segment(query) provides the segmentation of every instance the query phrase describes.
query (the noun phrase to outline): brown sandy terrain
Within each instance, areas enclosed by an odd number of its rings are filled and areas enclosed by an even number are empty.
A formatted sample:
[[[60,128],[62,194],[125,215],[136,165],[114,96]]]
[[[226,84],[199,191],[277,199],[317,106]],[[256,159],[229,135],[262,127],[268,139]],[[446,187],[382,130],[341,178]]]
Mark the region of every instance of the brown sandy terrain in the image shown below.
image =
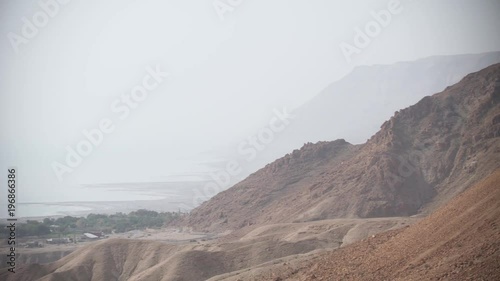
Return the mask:
[[[249,268],[265,263],[300,254],[337,248],[360,237],[390,229],[403,227],[417,220],[410,218],[378,218],[376,219],[340,219],[299,223],[287,223],[257,227],[239,239],[221,240],[206,240],[206,236],[185,235],[172,230],[162,233],[146,232],[137,232],[136,239],[113,238],[95,242],[90,245],[79,248],[69,255],[53,263],[41,265],[22,266],[15,275],[0,274],[2,280],[55,280],[62,278],[80,280],[204,280],[217,275]],[[175,236],[168,235],[172,231],[181,241],[171,241]],[[184,238],[194,239],[196,242],[188,241]]]
[[[16,249],[16,262],[18,266],[25,264],[35,264],[33,263],[44,264],[54,262],[68,255],[77,249],[83,247],[102,241],[98,240],[94,241],[90,240],[78,241],[78,243],[58,244],[50,244],[44,243],[45,239],[31,238],[17,238],[18,247]],[[126,238],[166,242],[173,244],[185,244],[195,240],[211,240],[217,238],[218,235],[206,233],[195,233],[188,231],[182,231],[181,229],[167,228],[165,229],[154,229],[136,230],[123,233],[111,234],[109,238]],[[42,243],[44,247],[36,248],[26,248],[24,245],[29,241],[37,241]],[[0,252],[8,252],[9,247],[5,239],[1,241]],[[0,268],[6,267],[7,256],[0,255]]]
[[[343,248],[324,254],[310,255],[282,262],[277,265],[265,265],[249,270],[217,277],[210,280],[376,280],[500,280],[500,169],[494,174],[462,194],[440,209],[423,220],[406,228],[383,233]]]
[[[161,242],[180,243],[187,242],[191,240],[206,240],[215,239],[219,234],[203,233],[193,232],[189,231],[185,231],[181,229],[171,228],[164,228],[162,229],[155,229],[135,230],[123,233],[119,233],[111,235],[110,238],[124,238],[159,241]]]
[[[67,245],[56,247],[32,248],[16,248],[16,262],[18,265],[27,264],[32,264],[36,263],[41,264],[53,262],[58,260],[74,251],[78,247],[84,246],[84,243],[77,246],[73,244]],[[0,268],[7,266],[6,263],[8,259],[6,255],[1,255],[0,260]],[[2,247],[0,250],[3,253],[7,253],[8,251],[7,247]]]
[[[18,238],[16,241],[17,245],[16,250],[16,262],[17,266],[29,264],[45,264],[54,262],[68,255],[77,249],[83,247],[96,243],[103,240],[80,240],[76,243],[60,244],[47,244],[43,238],[29,237],[31,238]],[[184,244],[189,243],[194,240],[204,241],[216,239],[219,235],[207,233],[198,233],[172,228],[166,228],[162,229],[154,229],[136,230],[123,233],[111,234],[109,238],[126,238],[166,242],[173,244]],[[0,253],[7,253],[10,247],[5,239],[0,240]],[[37,241],[43,244],[43,247],[38,248],[27,248],[25,243],[30,242]],[[6,255],[0,255],[0,268],[5,268],[8,257]]]

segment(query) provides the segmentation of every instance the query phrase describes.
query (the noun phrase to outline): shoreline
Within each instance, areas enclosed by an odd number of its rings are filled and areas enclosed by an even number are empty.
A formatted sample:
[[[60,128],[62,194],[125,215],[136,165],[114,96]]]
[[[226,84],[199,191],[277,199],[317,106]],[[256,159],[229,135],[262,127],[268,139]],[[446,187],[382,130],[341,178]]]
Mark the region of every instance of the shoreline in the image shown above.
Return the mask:
[[[174,202],[164,198],[165,199],[145,200],[121,201],[100,201],[62,202],[32,203],[18,203],[18,209],[22,209],[24,205],[37,205],[41,208],[45,208],[40,215],[36,214],[16,217],[19,221],[34,220],[42,220],[45,218],[57,218],[66,216],[79,217],[85,217],[89,214],[104,214],[109,215],[117,213],[128,213],[142,209],[159,212],[179,212],[179,210],[184,213],[191,210],[182,209],[180,206],[186,206],[185,202],[179,201],[174,201]],[[68,210],[68,208],[86,208],[83,210]],[[0,221],[5,222],[7,221],[7,217],[1,217]],[[61,208],[61,210],[48,210],[52,208]],[[49,213],[44,215],[44,211]],[[33,211],[29,213],[36,213]]]

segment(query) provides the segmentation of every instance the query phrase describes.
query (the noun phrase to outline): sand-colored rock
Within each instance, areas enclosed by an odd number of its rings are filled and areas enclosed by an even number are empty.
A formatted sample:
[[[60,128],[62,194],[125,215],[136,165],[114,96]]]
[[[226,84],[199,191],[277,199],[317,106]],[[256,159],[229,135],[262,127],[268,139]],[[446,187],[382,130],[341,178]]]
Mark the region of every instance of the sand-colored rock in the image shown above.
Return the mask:
[[[308,256],[292,264],[270,266],[248,270],[237,277],[216,278],[212,280],[357,280],[500,280],[500,169],[492,175],[454,199],[448,204],[418,223],[402,229],[383,233],[343,248],[324,254]]]

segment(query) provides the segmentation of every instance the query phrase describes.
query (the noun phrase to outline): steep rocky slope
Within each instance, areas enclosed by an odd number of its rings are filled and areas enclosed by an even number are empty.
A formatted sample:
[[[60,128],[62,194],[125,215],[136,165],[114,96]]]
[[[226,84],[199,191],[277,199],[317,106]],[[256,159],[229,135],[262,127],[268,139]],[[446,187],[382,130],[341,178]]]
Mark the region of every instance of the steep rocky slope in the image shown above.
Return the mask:
[[[500,208],[500,169],[495,173],[451,201],[446,205],[420,222],[403,229],[383,233],[326,254],[311,255],[302,259],[276,265],[270,265],[212,279],[211,280],[348,280],[500,280]]]
[[[432,210],[439,205],[491,173],[500,166],[500,63],[467,76],[458,83],[437,94],[423,98],[415,105],[395,113],[393,117],[382,125],[381,130],[363,145],[354,146],[342,140],[309,144],[268,165],[226,191],[220,193],[191,212],[183,223],[196,229],[213,230],[237,229],[248,226],[284,222],[308,221],[335,218],[399,216],[416,214],[420,211]]]

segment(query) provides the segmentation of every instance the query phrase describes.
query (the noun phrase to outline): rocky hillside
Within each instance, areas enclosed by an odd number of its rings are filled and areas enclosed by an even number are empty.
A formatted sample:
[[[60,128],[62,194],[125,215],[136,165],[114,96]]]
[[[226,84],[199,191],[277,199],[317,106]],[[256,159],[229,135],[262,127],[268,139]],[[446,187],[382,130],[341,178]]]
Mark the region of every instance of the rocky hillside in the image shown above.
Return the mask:
[[[393,117],[382,125],[381,129],[363,145],[352,145],[343,140],[305,145],[301,148],[268,165],[226,191],[220,193],[191,212],[182,224],[195,228],[212,231],[217,230],[237,229],[248,226],[284,222],[310,221],[334,218],[399,216],[412,215],[433,209],[496,170],[500,165],[500,63],[467,76],[458,83],[437,94],[423,98],[415,105],[395,113]]]
[[[211,280],[337,280],[500,280],[500,190],[498,185],[500,181],[500,169],[498,171],[462,194],[437,211],[418,223],[402,229],[371,236],[367,239],[323,255],[313,255],[305,259],[246,271],[239,274]]]

